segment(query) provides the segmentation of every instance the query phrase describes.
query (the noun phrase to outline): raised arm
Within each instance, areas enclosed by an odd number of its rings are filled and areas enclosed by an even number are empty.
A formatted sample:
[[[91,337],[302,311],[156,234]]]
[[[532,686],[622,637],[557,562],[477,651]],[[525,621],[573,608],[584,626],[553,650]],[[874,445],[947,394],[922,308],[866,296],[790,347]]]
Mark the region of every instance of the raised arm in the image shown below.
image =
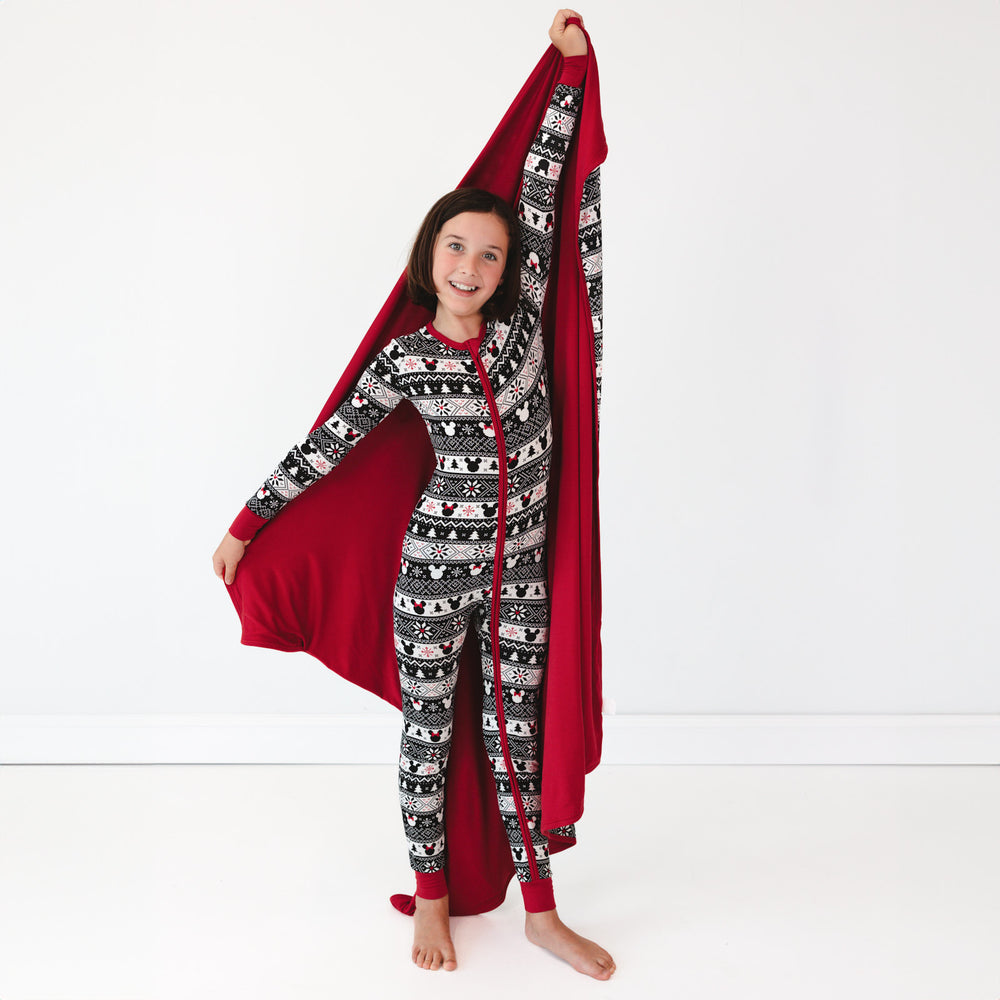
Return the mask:
[[[293,447],[246,504],[229,528],[229,533],[238,539],[246,541],[290,502],[337,466],[354,445],[391,412],[405,395],[399,387],[396,360],[403,353],[396,341],[392,340],[373,359],[340,405],[329,418]]]
[[[552,258],[556,190],[574,131],[582,99],[583,83],[587,60],[586,55],[564,57],[561,73],[538,131],[531,145],[524,165],[518,205],[521,245],[521,293],[518,313],[521,320],[531,328],[539,321]]]

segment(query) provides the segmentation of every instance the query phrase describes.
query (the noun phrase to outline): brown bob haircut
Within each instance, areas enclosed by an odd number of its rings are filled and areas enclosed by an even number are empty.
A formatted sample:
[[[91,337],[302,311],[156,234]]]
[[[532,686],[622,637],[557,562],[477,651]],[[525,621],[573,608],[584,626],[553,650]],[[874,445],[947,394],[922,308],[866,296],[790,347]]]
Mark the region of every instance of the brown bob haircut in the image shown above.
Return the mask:
[[[466,212],[494,214],[504,223],[509,241],[503,276],[500,285],[482,309],[483,319],[509,320],[516,310],[520,292],[520,251],[519,224],[512,208],[504,199],[484,189],[465,187],[446,193],[433,205],[425,217],[415,238],[406,269],[408,295],[413,302],[432,310],[437,309],[437,296],[433,281],[433,256],[435,243],[445,223],[455,216]]]

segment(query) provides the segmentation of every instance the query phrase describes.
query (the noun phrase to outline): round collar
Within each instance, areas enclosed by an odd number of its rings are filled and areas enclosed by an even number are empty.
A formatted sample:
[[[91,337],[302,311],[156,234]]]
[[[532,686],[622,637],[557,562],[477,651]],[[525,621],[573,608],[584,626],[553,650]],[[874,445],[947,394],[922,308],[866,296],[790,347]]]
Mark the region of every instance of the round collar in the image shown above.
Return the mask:
[[[485,319],[480,327],[479,332],[475,337],[462,341],[456,341],[446,336],[435,328],[432,321],[427,322],[427,330],[438,340],[453,348],[463,350],[470,350],[477,349],[482,341],[486,327]]]

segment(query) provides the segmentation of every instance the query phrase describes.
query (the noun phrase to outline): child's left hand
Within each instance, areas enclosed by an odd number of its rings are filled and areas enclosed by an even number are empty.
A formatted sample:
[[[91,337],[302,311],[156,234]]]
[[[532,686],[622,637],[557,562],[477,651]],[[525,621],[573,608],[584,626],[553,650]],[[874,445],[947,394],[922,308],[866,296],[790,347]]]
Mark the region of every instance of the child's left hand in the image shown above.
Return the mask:
[[[578,25],[566,26],[566,19],[573,17],[579,18],[582,25],[583,19],[579,13],[570,9],[561,9],[557,13],[548,33],[551,41],[564,58],[581,55],[586,55],[588,51],[586,37]]]

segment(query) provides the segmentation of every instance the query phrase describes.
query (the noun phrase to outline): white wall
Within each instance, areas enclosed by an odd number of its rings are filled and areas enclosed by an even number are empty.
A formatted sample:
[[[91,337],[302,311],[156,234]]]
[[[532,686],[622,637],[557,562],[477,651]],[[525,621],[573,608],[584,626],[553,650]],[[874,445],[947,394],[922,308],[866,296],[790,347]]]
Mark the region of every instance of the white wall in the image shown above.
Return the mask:
[[[599,58],[610,155],[604,171],[606,234],[606,350],[602,448],[606,693],[621,713],[980,713],[1000,711],[996,364],[1000,146],[996,119],[998,7],[994,2],[629,3],[594,0],[583,10]],[[96,0],[88,3],[0,1],[0,317],[5,355],[0,392],[6,473],[0,714],[379,713],[383,707],[309,658],[239,646],[238,621],[209,558],[240,505],[309,426],[403,266],[410,239],[429,203],[459,180],[544,49],[554,5],[355,4]]]

